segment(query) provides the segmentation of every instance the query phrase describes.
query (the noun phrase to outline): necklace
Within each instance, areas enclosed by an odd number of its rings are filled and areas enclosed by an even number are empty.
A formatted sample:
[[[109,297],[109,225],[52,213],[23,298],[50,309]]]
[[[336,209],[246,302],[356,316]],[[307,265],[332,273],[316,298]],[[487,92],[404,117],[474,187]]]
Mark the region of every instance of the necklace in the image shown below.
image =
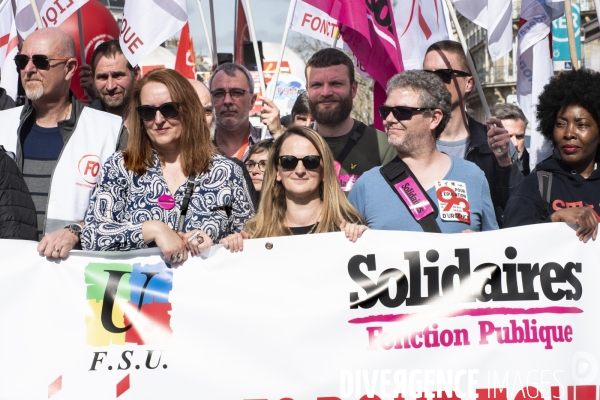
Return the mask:
[[[307,233],[307,234],[311,234],[315,231],[317,226],[318,226],[319,221],[318,221],[314,223],[311,228]]]

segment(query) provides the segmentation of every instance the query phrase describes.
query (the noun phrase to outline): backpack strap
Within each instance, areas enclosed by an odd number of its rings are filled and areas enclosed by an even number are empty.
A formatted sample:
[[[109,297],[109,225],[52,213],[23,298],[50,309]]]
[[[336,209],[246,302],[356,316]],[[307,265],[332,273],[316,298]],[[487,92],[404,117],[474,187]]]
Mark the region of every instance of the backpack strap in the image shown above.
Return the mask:
[[[386,181],[401,200],[413,217],[420,225],[424,232],[437,233],[442,233],[442,232],[436,220],[438,213],[438,208],[421,185],[408,166],[398,157],[381,168],[380,172]]]
[[[537,171],[538,183],[539,190],[541,195],[544,207],[544,215],[541,216],[545,219],[549,217],[548,216],[552,214],[552,210],[550,202],[551,200],[551,190],[553,177],[553,173],[548,171]]]
[[[341,165],[352,149],[358,142],[365,133],[367,127],[364,123],[360,122],[358,126],[352,133],[346,144],[340,153],[335,159]]]

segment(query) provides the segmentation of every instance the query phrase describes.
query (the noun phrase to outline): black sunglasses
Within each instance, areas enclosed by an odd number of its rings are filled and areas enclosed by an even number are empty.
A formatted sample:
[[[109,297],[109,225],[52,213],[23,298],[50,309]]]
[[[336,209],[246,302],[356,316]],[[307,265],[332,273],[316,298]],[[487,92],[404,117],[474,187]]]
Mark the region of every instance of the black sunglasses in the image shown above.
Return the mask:
[[[297,167],[299,161],[302,161],[304,167],[309,170],[314,170],[319,168],[321,159],[323,157],[316,155],[308,155],[302,158],[298,158],[292,155],[286,155],[282,156],[279,156],[279,163],[283,169],[288,171],[293,170]]]
[[[50,61],[57,61],[66,62],[72,58],[49,58],[44,55],[34,55],[30,58],[29,56],[23,54],[19,54],[14,57],[15,64],[19,70],[25,69],[30,59],[34,65],[37,69],[46,70],[50,69]]]
[[[426,72],[432,73],[438,76],[445,84],[449,84],[451,82],[452,78],[452,74],[456,74],[457,76],[466,77],[472,76],[472,74],[471,73],[459,70],[449,69],[440,69],[436,70],[423,70]]]
[[[382,119],[385,120],[391,112],[397,121],[410,120],[414,112],[421,111],[430,111],[434,108],[417,108],[404,106],[400,106],[392,107],[383,105],[379,107],[379,113]]]
[[[146,121],[150,121],[154,120],[156,115],[156,111],[159,111],[165,119],[174,118],[179,114],[179,107],[178,103],[172,102],[168,102],[156,107],[148,105],[141,105],[136,107],[136,110],[142,120]]]

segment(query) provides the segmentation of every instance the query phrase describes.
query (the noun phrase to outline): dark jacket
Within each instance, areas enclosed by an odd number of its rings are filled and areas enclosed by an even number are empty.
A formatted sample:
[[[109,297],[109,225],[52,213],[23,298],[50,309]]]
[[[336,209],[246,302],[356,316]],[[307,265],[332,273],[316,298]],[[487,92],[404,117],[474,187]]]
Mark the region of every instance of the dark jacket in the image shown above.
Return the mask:
[[[563,208],[588,206],[593,210],[597,219],[600,214],[600,170],[596,170],[586,179],[576,173],[571,173],[572,169],[561,160],[556,150],[553,156],[538,164],[536,170],[552,172],[552,180],[549,210],[546,209],[539,189],[538,178],[536,171],[524,178],[509,201],[505,210],[505,227],[512,227],[547,222],[551,222],[550,217],[552,213]]]
[[[37,230],[37,217],[34,204],[28,189],[15,162],[6,152],[2,146],[0,146],[0,238],[7,239],[16,239],[33,240],[37,241],[38,237]]]
[[[16,106],[14,100],[7,94],[5,89],[4,88],[0,88],[0,110],[4,110],[8,109],[13,108]]]
[[[465,159],[474,163],[483,171],[489,184],[492,201],[494,206],[499,227],[503,227],[504,214],[504,210],[512,193],[523,178],[523,174],[519,170],[518,165],[515,161],[509,167],[501,167],[488,144],[486,126],[468,116],[470,136],[468,148],[465,157]]]

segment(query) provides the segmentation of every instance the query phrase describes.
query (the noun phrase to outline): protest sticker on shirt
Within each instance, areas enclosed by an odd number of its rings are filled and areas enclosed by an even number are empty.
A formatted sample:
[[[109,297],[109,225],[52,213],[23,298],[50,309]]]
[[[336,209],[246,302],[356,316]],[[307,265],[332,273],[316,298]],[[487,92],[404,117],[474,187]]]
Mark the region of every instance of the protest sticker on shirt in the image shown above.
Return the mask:
[[[440,217],[444,221],[464,222],[462,223],[470,224],[470,206],[468,200],[467,192],[465,183],[456,181],[436,181],[436,194],[440,211]]]

